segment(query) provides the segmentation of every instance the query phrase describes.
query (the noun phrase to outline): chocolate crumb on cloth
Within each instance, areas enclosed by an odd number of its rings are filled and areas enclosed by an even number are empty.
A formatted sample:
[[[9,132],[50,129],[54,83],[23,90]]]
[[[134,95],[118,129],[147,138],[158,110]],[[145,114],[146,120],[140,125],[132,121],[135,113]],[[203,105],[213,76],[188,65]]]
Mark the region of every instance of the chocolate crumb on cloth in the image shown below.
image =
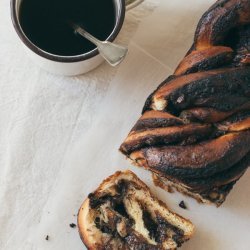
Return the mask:
[[[187,207],[184,201],[182,201],[179,203],[179,207],[184,208],[182,209],[187,209]]]
[[[201,17],[196,30],[193,45],[179,65],[173,75],[167,78],[147,99],[143,109],[142,115],[120,147],[120,151],[129,158],[136,165],[152,171],[154,183],[164,189],[171,187],[204,203],[213,203],[219,206],[223,203],[230,191],[247,169],[250,164],[250,0],[219,0]]]
[[[76,224],[74,223],[72,223],[68,225],[72,228],[75,228],[76,226]]]
[[[100,186],[92,193],[88,197],[81,206],[78,216],[78,224],[79,232],[83,242],[88,249],[102,250],[109,249],[119,250],[128,249],[135,250],[139,249],[158,250],[166,249],[167,250],[173,250],[180,246],[186,241],[190,239],[194,232],[194,226],[190,221],[172,212],[167,208],[166,204],[156,198],[145,184],[131,171],[118,172],[104,180]]]

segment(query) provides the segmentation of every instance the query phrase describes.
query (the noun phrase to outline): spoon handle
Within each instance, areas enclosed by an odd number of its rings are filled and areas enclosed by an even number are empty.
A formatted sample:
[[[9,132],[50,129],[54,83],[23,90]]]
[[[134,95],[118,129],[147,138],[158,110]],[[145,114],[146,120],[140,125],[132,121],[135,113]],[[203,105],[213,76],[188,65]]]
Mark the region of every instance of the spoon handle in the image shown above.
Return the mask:
[[[74,27],[75,32],[79,33],[81,35],[90,41],[97,46],[99,46],[99,45],[101,42],[85,30],[79,26],[74,24],[73,29]]]
[[[101,41],[96,38],[90,34],[78,25],[74,23],[70,23],[70,25],[74,30],[74,31],[90,41],[97,46],[97,48],[101,55],[111,66],[115,66],[122,62],[126,55],[128,51],[128,49],[127,48],[108,41]]]

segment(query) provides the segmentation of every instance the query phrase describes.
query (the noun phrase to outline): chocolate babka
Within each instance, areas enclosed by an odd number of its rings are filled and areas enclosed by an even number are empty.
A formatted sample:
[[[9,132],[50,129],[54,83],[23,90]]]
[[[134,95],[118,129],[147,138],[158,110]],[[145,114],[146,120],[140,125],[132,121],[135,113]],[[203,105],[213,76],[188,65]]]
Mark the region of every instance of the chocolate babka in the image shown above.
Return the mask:
[[[140,250],[173,250],[180,246],[192,236],[194,229],[193,223],[170,211],[164,203],[153,196],[149,189],[135,174],[129,171],[117,172],[108,178],[99,186],[95,192],[91,193],[80,208],[78,216],[78,222],[79,232],[82,239],[87,248],[91,250]]]
[[[222,203],[233,186],[244,173],[250,164],[250,0],[219,0],[202,16],[195,33],[194,42],[184,59],[180,63],[173,75],[168,77],[147,99],[141,116],[121,146],[120,151],[132,160],[134,164],[152,171],[155,183],[162,187],[174,187],[179,191],[193,197],[201,202],[214,203],[218,206]]]

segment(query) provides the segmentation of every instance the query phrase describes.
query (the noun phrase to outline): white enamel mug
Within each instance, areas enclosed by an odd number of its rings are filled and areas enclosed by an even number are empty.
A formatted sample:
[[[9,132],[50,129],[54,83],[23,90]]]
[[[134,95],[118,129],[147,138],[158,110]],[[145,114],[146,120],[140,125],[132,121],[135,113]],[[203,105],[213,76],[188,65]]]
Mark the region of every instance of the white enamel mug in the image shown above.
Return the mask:
[[[50,72],[55,74],[71,76],[75,75],[79,75],[87,72],[95,68],[99,65],[104,61],[96,48],[86,53],[80,55],[72,56],[61,56],[52,54],[45,51],[33,44],[27,37],[23,31],[19,21],[19,13],[21,2],[26,0],[11,0],[11,15],[13,24],[17,34],[25,46],[27,52],[30,57],[42,68]],[[126,8],[130,9],[134,7],[139,4],[143,0],[127,0],[127,7],[125,1],[126,0],[113,0],[115,8],[115,24],[113,30],[109,36],[106,40],[112,42],[117,36],[122,26],[124,20]]]

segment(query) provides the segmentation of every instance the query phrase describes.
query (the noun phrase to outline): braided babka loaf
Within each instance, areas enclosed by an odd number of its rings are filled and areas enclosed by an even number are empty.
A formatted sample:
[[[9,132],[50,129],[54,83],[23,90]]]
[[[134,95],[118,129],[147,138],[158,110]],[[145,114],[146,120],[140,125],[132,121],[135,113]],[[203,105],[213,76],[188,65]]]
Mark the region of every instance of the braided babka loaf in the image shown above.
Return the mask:
[[[132,160],[134,164],[152,171],[155,183],[162,187],[174,187],[179,191],[193,197],[201,202],[212,202],[218,206],[223,202],[235,183],[244,173],[250,164],[250,0],[219,0],[203,15],[196,30],[193,45],[172,76],[168,77],[147,99],[141,116],[121,146],[120,151]]]

